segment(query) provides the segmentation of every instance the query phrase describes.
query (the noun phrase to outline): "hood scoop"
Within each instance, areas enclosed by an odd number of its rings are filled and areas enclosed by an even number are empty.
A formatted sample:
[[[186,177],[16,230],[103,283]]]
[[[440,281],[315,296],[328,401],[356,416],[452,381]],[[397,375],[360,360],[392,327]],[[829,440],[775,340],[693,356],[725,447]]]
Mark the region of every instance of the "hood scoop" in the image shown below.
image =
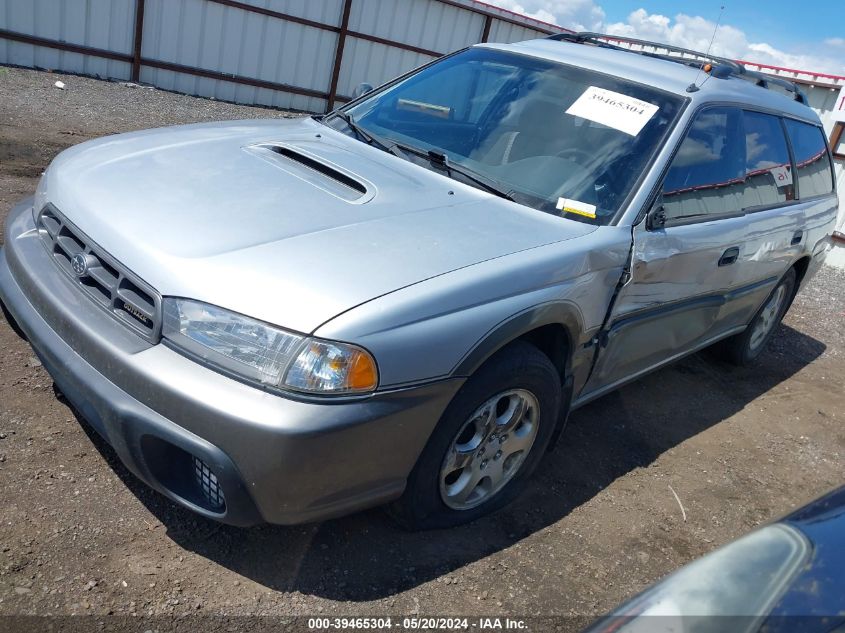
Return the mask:
[[[350,203],[361,204],[373,199],[376,191],[374,185],[338,165],[331,163],[300,147],[281,143],[263,143],[244,147],[243,149],[324,191]]]

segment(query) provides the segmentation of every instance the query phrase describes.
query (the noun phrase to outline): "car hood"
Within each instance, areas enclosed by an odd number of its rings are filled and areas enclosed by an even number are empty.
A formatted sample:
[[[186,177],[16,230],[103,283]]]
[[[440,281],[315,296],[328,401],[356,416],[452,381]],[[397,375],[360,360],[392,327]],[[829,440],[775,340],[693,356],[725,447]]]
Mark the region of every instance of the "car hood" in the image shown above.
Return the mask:
[[[61,153],[45,175],[46,197],[91,239],[164,295],[194,298],[302,332],[310,332],[334,316],[374,298],[420,281],[500,256],[590,233],[594,227],[544,214],[501,199],[374,148],[307,118],[291,120],[241,121],[183,126],[118,135],[84,143]]]

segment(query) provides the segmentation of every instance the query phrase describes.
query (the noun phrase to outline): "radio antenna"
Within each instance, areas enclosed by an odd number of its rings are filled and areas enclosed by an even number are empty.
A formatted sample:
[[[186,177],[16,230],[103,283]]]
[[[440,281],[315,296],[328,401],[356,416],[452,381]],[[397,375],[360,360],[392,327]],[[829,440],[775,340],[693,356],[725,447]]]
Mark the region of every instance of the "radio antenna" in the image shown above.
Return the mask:
[[[718,29],[719,28],[725,7],[724,5],[721,5],[717,20],[709,45],[705,54],[705,57],[709,57],[709,55],[716,37]],[[695,92],[699,90],[699,86],[697,84],[698,79],[704,66],[707,62],[705,60],[699,68],[699,70],[694,80],[687,89],[687,92]]]

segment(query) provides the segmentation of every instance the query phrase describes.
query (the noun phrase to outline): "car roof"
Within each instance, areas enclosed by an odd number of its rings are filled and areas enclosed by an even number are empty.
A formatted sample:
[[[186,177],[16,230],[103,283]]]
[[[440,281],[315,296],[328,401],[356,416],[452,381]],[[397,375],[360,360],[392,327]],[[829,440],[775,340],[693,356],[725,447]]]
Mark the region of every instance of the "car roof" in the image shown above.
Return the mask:
[[[476,46],[522,54],[609,74],[631,81],[651,86],[690,99],[696,106],[711,102],[744,104],[771,110],[816,124],[820,123],[819,117],[812,109],[777,90],[767,89],[734,75],[724,78],[713,77],[685,64],[640,54],[634,51],[623,50],[548,39],[538,39],[509,44],[480,44]],[[686,89],[693,82],[699,87],[698,91],[690,93]]]

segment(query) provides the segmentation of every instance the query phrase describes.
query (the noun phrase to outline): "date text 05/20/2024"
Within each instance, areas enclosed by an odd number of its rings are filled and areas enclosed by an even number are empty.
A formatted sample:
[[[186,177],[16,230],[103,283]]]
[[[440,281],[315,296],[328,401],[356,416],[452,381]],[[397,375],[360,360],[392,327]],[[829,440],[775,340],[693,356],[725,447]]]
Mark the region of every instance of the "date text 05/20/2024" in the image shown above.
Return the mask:
[[[527,624],[524,620],[516,618],[483,617],[471,618],[459,618],[415,617],[392,618],[390,617],[374,618],[358,617],[342,618],[308,618],[308,629],[313,631],[328,630],[347,630],[351,629],[372,630],[389,630],[393,629],[406,630],[504,630],[525,631],[529,630]]]

